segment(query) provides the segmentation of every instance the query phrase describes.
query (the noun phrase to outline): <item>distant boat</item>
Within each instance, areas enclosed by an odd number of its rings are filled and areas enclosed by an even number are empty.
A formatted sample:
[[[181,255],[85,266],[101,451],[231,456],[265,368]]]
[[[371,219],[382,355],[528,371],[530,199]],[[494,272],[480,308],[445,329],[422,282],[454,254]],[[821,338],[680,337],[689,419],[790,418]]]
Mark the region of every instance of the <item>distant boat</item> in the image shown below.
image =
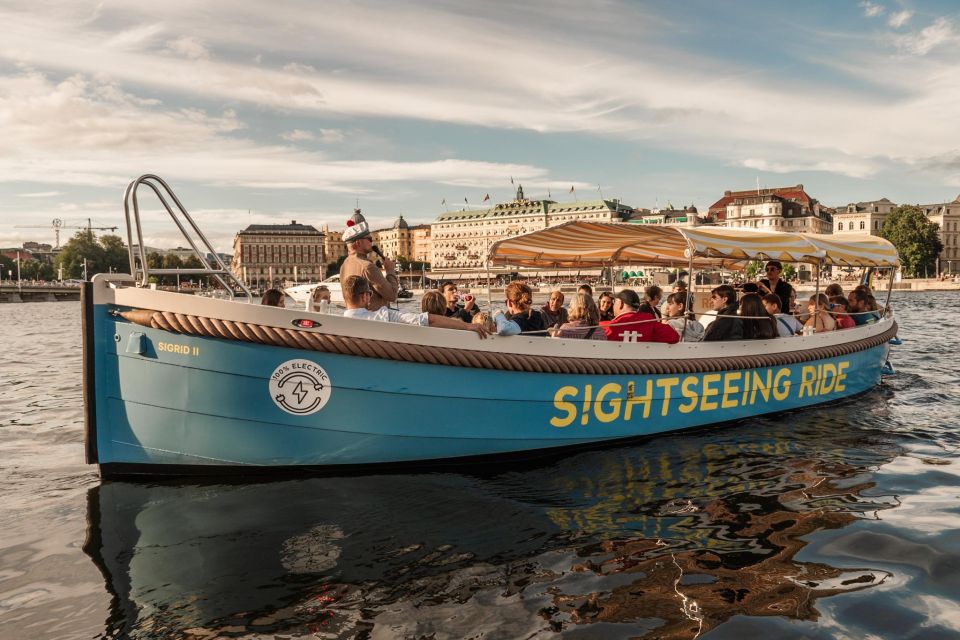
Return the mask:
[[[302,305],[306,305],[315,289],[319,286],[324,285],[330,290],[331,298],[331,302],[343,303],[343,299],[339,275],[334,275],[320,282],[303,284],[287,287],[284,290],[293,300]]]
[[[478,458],[497,460],[547,449],[598,444],[692,428],[714,427],[730,421],[835,402],[869,390],[878,384],[898,327],[888,305],[875,322],[850,329],[777,339],[671,344],[560,339],[525,335],[482,339],[462,331],[371,321],[148,289],[149,267],[137,263],[131,250],[131,274],[99,274],[83,288],[84,397],[88,462],[99,464],[103,476],[132,475],[248,474],[365,465],[407,465],[419,471],[432,462]],[[850,238],[718,228],[679,228],[579,221],[500,241],[491,246],[489,261],[502,265],[579,268],[607,264],[677,264],[688,268],[772,258],[787,262],[896,268],[900,261],[892,244],[869,235]],[[441,419],[452,405],[465,417],[453,429]],[[128,186],[128,195],[139,183],[161,179],[146,175]],[[141,225],[127,214],[128,237]],[[212,271],[221,279],[231,277],[223,267]]]

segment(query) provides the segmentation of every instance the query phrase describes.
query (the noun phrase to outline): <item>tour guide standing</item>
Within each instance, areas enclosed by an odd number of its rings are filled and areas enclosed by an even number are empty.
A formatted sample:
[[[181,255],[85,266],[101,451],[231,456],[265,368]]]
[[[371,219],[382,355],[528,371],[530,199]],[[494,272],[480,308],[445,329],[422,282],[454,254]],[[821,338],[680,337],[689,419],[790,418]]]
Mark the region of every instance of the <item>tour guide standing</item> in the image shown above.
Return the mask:
[[[790,300],[793,290],[792,286],[780,278],[782,270],[782,265],[780,261],[774,260],[769,260],[766,265],[766,272],[767,278],[761,279],[758,284],[760,289],[763,294],[775,294],[781,299],[781,310],[790,310]]]
[[[370,285],[373,292],[365,307],[372,311],[396,301],[400,287],[394,261],[384,257],[383,264],[386,275],[372,262],[366,258],[371,251],[373,244],[368,225],[359,209],[355,209],[354,215],[347,221],[347,226],[343,234],[343,240],[347,245],[349,253],[340,268],[340,279],[341,287],[350,276],[362,276]]]

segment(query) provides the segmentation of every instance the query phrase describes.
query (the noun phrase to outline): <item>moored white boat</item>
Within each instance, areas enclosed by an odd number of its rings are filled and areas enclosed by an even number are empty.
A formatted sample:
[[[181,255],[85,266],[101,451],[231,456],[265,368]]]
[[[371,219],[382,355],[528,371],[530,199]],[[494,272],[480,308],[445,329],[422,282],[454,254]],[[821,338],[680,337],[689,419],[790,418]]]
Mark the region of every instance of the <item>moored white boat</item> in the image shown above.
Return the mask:
[[[339,276],[338,274],[326,279],[320,282],[300,284],[283,288],[284,292],[300,305],[306,305],[315,289],[319,286],[323,285],[329,289],[331,295],[330,302],[343,303],[343,298]]]
[[[697,427],[835,401],[866,391],[878,383],[897,326],[889,310],[876,324],[796,338],[737,342],[664,344],[552,339],[526,336],[479,338],[463,331],[374,322],[179,294],[135,286],[147,273],[132,261],[133,276],[100,274],[84,288],[84,347],[88,461],[99,464],[103,474],[253,473],[364,465],[425,464],[478,457],[493,458],[576,445],[591,445]],[[833,242],[833,249],[814,246],[801,237],[783,233],[756,254],[821,261],[857,259],[873,266],[891,266],[897,255],[876,243],[867,248]],[[724,258],[717,255],[721,243],[702,230],[695,241],[656,231],[665,244],[659,255],[686,245],[690,260],[741,260],[750,243],[738,243]],[[533,234],[493,246],[492,257],[500,261],[517,260],[523,247],[541,243],[541,259],[559,244]],[[631,231],[608,224],[593,230],[632,243]],[[469,419],[450,421],[450,407]],[[595,250],[596,234],[581,253]]]

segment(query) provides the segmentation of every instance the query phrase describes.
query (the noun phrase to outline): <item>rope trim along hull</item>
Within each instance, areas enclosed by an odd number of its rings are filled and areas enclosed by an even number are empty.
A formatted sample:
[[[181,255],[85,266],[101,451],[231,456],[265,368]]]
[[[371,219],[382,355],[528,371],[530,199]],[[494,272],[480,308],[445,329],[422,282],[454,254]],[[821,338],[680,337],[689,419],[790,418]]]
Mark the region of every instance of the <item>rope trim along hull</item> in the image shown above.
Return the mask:
[[[651,359],[612,359],[530,355],[420,346],[381,340],[349,337],[178,313],[139,309],[119,312],[123,318],[138,325],[176,333],[353,356],[436,365],[498,370],[564,374],[607,375],[652,375],[713,372],[761,368],[827,359],[867,350],[886,343],[897,334],[897,323],[881,334],[843,344],[789,352],[717,358]]]

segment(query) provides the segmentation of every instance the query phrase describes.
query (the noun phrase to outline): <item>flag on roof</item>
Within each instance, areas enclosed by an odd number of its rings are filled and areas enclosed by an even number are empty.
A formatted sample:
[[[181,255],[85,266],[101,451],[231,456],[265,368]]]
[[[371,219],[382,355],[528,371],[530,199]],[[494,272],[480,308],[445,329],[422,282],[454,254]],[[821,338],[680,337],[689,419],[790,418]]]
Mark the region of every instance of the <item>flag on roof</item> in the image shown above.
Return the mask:
[[[486,194],[483,200],[484,203],[490,199],[490,195],[488,194]]]
[[[574,193],[575,191],[575,187],[573,186],[571,186],[569,191],[570,193]]]

